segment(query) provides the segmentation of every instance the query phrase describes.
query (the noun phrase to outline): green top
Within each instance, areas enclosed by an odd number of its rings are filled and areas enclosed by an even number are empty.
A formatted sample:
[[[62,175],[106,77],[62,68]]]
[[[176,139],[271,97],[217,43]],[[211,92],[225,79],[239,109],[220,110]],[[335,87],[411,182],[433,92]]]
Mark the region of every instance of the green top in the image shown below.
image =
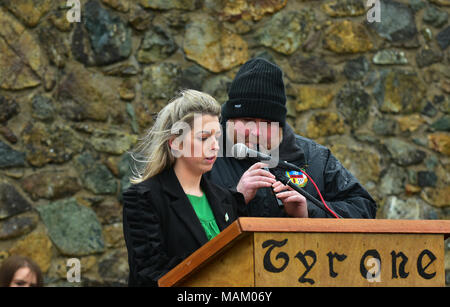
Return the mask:
[[[208,240],[210,240],[220,233],[220,231],[216,222],[215,218],[205,194],[202,196],[198,196],[187,194],[187,196],[191,203],[205,231]]]

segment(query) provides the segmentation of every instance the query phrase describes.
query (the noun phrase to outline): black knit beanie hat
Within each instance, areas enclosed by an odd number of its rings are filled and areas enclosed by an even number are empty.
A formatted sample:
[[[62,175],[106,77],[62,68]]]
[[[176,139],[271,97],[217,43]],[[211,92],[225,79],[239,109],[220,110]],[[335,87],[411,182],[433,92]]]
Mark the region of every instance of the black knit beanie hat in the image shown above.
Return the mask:
[[[222,117],[224,121],[233,118],[247,117],[254,118],[259,118],[279,122],[281,127],[285,125],[287,109],[286,108],[286,97],[282,71],[278,66],[262,58],[254,58],[243,64],[233,80],[228,94],[229,100],[222,106]]]

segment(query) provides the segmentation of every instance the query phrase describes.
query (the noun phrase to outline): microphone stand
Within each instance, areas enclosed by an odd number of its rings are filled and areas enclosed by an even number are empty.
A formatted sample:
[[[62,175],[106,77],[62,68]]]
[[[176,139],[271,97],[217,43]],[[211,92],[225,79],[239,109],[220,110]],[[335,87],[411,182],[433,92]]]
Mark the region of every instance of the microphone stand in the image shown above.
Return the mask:
[[[291,182],[290,178],[285,175],[280,171],[272,171],[271,173],[275,176],[277,180],[284,184],[289,186],[296,191],[312,202],[313,204],[322,210],[328,215],[331,217],[335,218],[325,207],[322,203],[313,196],[304,190],[299,187],[295,184]],[[342,218],[340,215],[335,212],[338,217]]]

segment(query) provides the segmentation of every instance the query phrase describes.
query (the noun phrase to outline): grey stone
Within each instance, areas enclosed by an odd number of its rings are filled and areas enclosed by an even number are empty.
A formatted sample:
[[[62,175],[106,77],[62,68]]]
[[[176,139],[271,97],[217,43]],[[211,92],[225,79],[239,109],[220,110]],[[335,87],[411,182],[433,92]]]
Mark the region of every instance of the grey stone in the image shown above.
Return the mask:
[[[154,17],[154,16],[153,12],[149,12],[145,10],[140,6],[136,4],[135,4],[131,6],[131,10],[128,16],[129,23],[138,31],[142,31],[148,28],[151,24]]]
[[[347,79],[352,80],[360,80],[364,77],[365,77],[367,73],[369,70],[369,63],[365,58],[364,56],[360,56],[360,57],[350,60],[345,64],[343,72]]]
[[[106,255],[100,260],[99,265],[99,273],[105,283],[109,284],[112,283],[118,286],[126,286],[128,280],[129,268],[127,260],[127,254],[126,250],[121,249],[121,250],[114,251]]]
[[[423,151],[418,149],[413,145],[398,138],[389,138],[383,141],[387,149],[395,163],[402,166],[407,166],[417,164],[423,161],[427,154]]]
[[[129,177],[132,173],[131,166],[131,162],[132,164],[133,160],[130,154],[127,152],[128,153],[124,153],[120,158],[117,166],[118,168],[118,174],[119,178],[123,178],[125,176]]]
[[[381,175],[379,190],[385,195],[390,195],[399,194],[403,192],[406,183],[408,178],[407,172],[402,168],[395,165],[390,165],[387,169],[382,172]]]
[[[426,43],[432,42],[431,41],[433,37],[433,34],[431,30],[429,30],[431,29],[427,27],[420,29],[420,32],[422,35]]]
[[[450,99],[446,99],[446,96],[444,95],[435,95],[433,98],[433,102],[435,106],[437,106],[439,110],[445,113],[450,113]]]
[[[93,204],[92,207],[96,214],[100,222],[105,225],[122,222],[122,207],[120,203],[116,200],[105,200],[98,204]]]
[[[267,50],[263,50],[259,52],[257,52],[255,53],[254,58],[259,57],[265,59],[270,62],[273,63],[275,63],[275,59],[274,59],[272,54]]]
[[[322,9],[329,15],[333,17],[339,17],[358,16],[363,14],[366,10],[364,1],[360,0],[339,0],[335,1],[328,2],[322,6]]]
[[[25,177],[21,181],[22,189],[28,193],[33,200],[36,200],[40,198],[51,199],[56,199],[70,196],[78,192],[81,188],[76,177],[70,175],[67,170],[46,170],[44,171],[38,172]]]
[[[211,95],[221,104],[222,104],[228,100],[228,94],[229,88],[232,82],[232,79],[225,75],[219,75],[211,77],[204,82],[202,90],[207,93]]]
[[[134,56],[130,56],[129,58],[121,62],[116,63],[108,66],[103,67],[102,71],[107,75],[120,76],[130,76],[137,75],[140,71],[140,67],[138,62]]]
[[[408,71],[394,69],[392,70],[383,70],[379,72],[379,77],[374,86],[373,95],[378,103],[380,111],[390,113],[399,113],[408,114],[418,112],[423,109],[424,102],[423,98],[426,92],[426,87],[416,73]]]
[[[18,151],[15,150],[6,144],[4,142],[0,141],[0,168],[19,167],[24,166],[25,164],[25,153]]]
[[[159,10],[168,10],[172,9],[189,10],[193,10],[196,8],[196,4],[197,0],[140,0],[138,1],[141,6],[145,8],[149,8]]]
[[[4,123],[6,122],[11,118],[19,113],[20,109],[19,105],[16,103],[14,99],[8,99],[3,96],[0,96],[0,123]]]
[[[117,181],[105,165],[96,161],[93,156],[89,153],[84,153],[76,158],[77,169],[84,187],[91,191],[95,194],[115,194],[117,191]]]
[[[450,131],[450,115],[444,115],[433,123],[432,123],[430,127],[435,130],[440,131]]]
[[[426,3],[420,0],[410,0],[409,2],[409,6],[416,12],[421,10],[422,9],[426,6]]]
[[[40,95],[35,95],[32,100],[32,116],[37,119],[44,121],[52,121],[54,117],[54,109],[52,101],[50,98]]]
[[[423,21],[437,28],[439,28],[446,24],[448,20],[448,13],[444,11],[440,10],[436,7],[432,5],[430,5],[425,11],[423,17]]]
[[[383,212],[386,219],[437,219],[437,214],[436,210],[417,197],[409,198],[405,201],[395,196],[387,197]]]
[[[25,212],[31,209],[31,204],[18,192],[14,186],[6,182],[0,182],[0,220]]]
[[[383,118],[377,118],[374,120],[372,128],[375,133],[379,135],[386,136],[394,136],[397,129],[397,121],[393,119],[385,117],[381,117]]]
[[[310,10],[302,9],[299,11],[280,11],[272,16],[271,18],[264,26],[257,30],[256,34],[256,38],[259,43],[267,47],[269,47],[280,53],[288,55],[293,53],[305,42],[308,37],[309,33],[313,26],[313,22],[315,19],[314,11]],[[281,32],[280,29],[284,29]]]
[[[179,75],[181,70],[179,65],[172,63],[163,62],[156,64],[143,68],[143,74],[142,89],[144,96],[153,99],[168,99],[173,97],[179,87],[178,82]]]
[[[335,73],[333,67],[324,60],[320,58],[313,56],[309,57],[305,57],[300,54],[290,56],[289,61],[290,67],[292,68],[293,74],[290,75],[290,80],[291,78],[294,82],[305,83],[322,83],[333,82],[335,79]]]
[[[123,22],[119,16],[107,9],[105,9],[95,0],[89,0],[84,7],[84,17],[81,23],[77,24],[75,28],[72,40],[72,53],[77,60],[87,65],[105,65],[120,61],[127,58],[131,53],[132,48],[131,37],[131,29]]]
[[[414,137],[412,138],[412,142],[417,145],[424,147],[428,147],[428,140],[427,138],[423,136],[418,136],[420,137]]]
[[[127,114],[129,115],[131,122],[131,126],[134,133],[138,134],[139,132],[139,123],[138,125],[136,114],[133,106],[131,103],[127,103],[126,108]]]
[[[67,41],[68,35],[59,31],[48,23],[39,27],[37,33],[42,46],[48,57],[53,64],[60,68],[63,68],[68,60],[69,56],[70,42]]]
[[[33,213],[27,213],[16,216],[9,218],[4,221],[0,221],[0,240],[5,240],[15,238],[22,235],[26,234],[32,231],[37,225],[38,221],[38,217],[36,213],[32,212]]]
[[[168,31],[166,31],[162,28],[157,26],[148,30],[145,34],[140,47],[137,54],[137,58],[139,62],[146,63],[152,63],[163,60],[175,52],[178,48],[176,44]]]
[[[179,83],[180,87],[185,88],[193,89],[201,91],[202,89],[202,85],[204,84],[205,80],[209,74],[207,70],[204,69],[198,65],[192,65],[182,70],[179,79]]]
[[[396,65],[408,64],[408,60],[405,56],[404,52],[390,49],[385,49],[387,50],[382,50],[377,52],[374,56],[373,58],[373,62],[374,64],[383,65],[389,65],[398,64]]]
[[[357,128],[367,122],[369,116],[370,100],[370,96],[365,92],[363,88],[351,83],[347,83],[338,93],[336,99],[336,104],[338,109],[344,116],[347,123],[349,123],[352,128]]]
[[[443,58],[443,53],[437,50],[429,49],[421,49],[416,55],[416,61],[417,65],[421,68],[429,66],[435,63],[441,62]]]
[[[421,110],[421,114],[425,115],[429,117],[434,117],[437,113],[438,112],[436,108],[435,108],[431,102],[427,101],[424,105],[423,109]]]
[[[122,154],[132,147],[131,146],[135,144],[137,140],[137,136],[126,133],[121,131],[111,130],[95,130],[93,134],[90,139],[91,144],[97,151],[104,152],[112,154]]]
[[[432,154],[429,154],[427,158],[426,158],[424,162],[428,170],[430,170],[430,171],[434,170],[439,163],[439,159],[436,155]]]
[[[382,15],[380,22],[369,23],[368,26],[374,29],[378,35],[386,39],[391,42],[400,43],[416,38],[417,33],[413,10],[405,4],[394,1],[386,0],[380,0],[380,8]]]
[[[80,205],[73,199],[67,199],[39,206],[37,208],[43,222],[48,229],[48,233],[52,241],[61,253],[68,256],[83,256],[95,253],[103,252],[105,249],[101,226],[93,210],[89,208]]]
[[[73,156],[75,154],[82,151],[84,145],[80,136],[77,135],[76,132],[69,127],[59,123],[55,123],[50,126],[46,126],[42,122],[28,123],[22,131],[22,139],[26,149],[27,160],[32,166],[40,167],[50,162],[59,163],[63,163],[69,161]]]
[[[437,177],[437,176],[434,172],[430,171],[419,171],[417,174],[417,181],[419,186],[422,187],[436,187]]]
[[[445,50],[450,44],[450,26],[448,26],[445,28],[436,35],[436,39],[439,46],[442,50]]]

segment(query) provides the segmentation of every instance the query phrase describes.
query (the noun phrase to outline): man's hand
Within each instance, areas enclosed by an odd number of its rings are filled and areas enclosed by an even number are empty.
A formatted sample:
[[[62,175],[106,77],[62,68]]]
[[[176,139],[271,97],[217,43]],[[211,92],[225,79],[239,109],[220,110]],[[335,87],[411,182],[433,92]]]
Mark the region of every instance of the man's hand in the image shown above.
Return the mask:
[[[272,186],[273,190],[276,194],[276,197],[279,198],[283,202],[285,211],[289,216],[303,218],[308,217],[307,202],[305,197],[290,187],[283,184],[279,181],[276,181]]]
[[[264,187],[271,187],[276,181],[275,176],[268,171],[261,168],[267,167],[269,165],[259,162],[252,165],[242,176],[236,188],[238,192],[242,193],[244,196],[246,205],[247,203],[254,198],[258,189]]]

